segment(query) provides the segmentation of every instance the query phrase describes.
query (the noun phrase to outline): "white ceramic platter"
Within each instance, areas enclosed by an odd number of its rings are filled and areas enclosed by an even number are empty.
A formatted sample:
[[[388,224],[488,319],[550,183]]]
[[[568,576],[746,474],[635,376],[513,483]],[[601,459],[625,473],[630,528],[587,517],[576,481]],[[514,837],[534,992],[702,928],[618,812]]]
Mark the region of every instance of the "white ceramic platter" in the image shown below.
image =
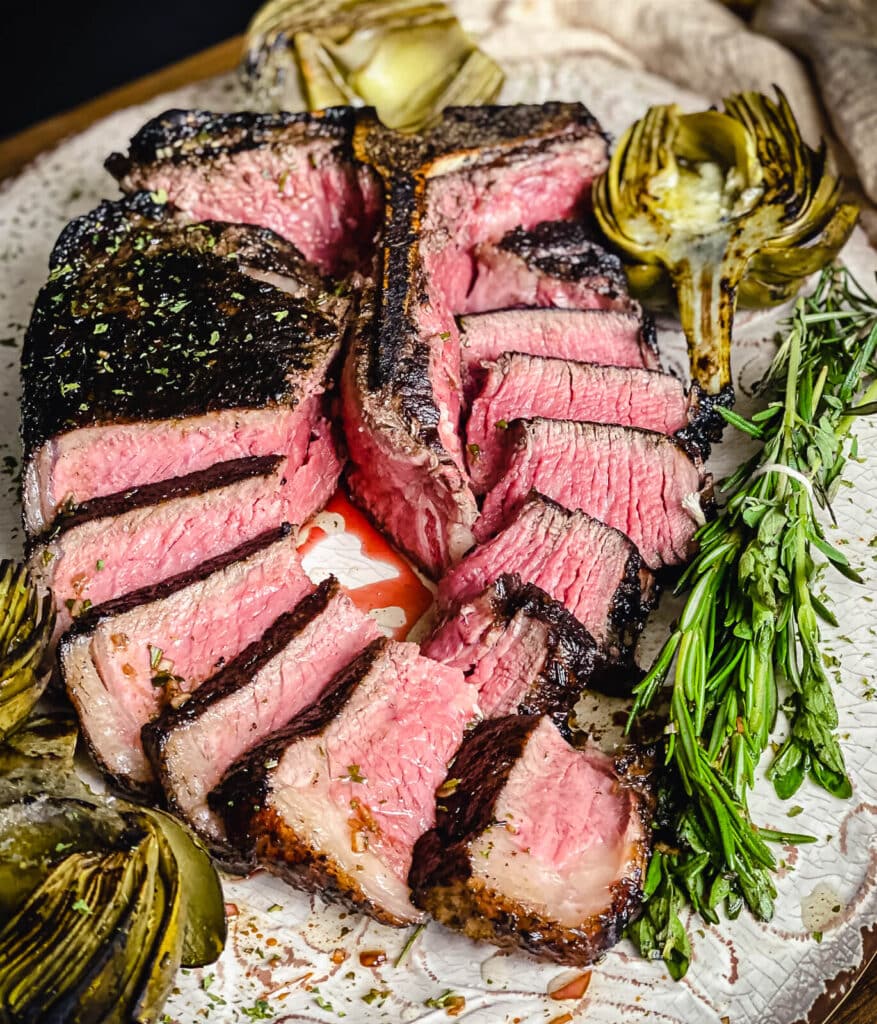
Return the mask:
[[[546,989],[563,971],[522,955],[505,955],[429,925],[401,968],[391,967],[407,936],[304,895],[263,874],[247,880],[224,880],[231,917],[228,946],[219,963],[204,971],[183,972],[163,1020],[175,1023],[253,1021],[446,1021],[446,1011],[426,1004],[449,989],[466,998],[460,1019],[476,1024],[585,1022],[595,1024],[791,1024],[798,1021],[821,1022],[877,944],[877,703],[867,700],[874,679],[877,608],[874,604],[877,518],[877,428],[862,423],[859,430],[863,461],[848,468],[853,487],[842,490],[835,507],[839,525],[830,535],[864,571],[868,583],[860,588],[840,578],[830,580],[841,629],[827,641],[838,660],[840,727],[854,789],[853,798],[841,803],[808,785],[791,801],[804,807],[793,828],[819,837],[812,846],[784,850],[775,920],[765,926],[746,917],[708,929],[693,921],[693,964],[684,982],[672,983],[661,963],[644,964],[625,942],[610,952],[595,972],[585,997],[569,1003],[549,999]],[[101,163],[110,150],[121,149],[143,121],[171,106],[234,109],[247,105],[235,79],[231,75],[197,84],[111,116],[43,157],[0,191],[0,470],[0,554],[21,556],[17,492],[18,358],[32,300],[45,278],[48,252],[64,223],[117,191]],[[606,41],[557,24],[538,4],[468,2],[463,16],[508,70],[504,101],[583,100],[616,136],[651,103],[675,100],[692,109],[704,104],[663,80],[609,61]],[[735,338],[735,370],[741,412],[749,411],[751,386],[770,358],[778,313],[739,318]],[[361,586],[397,570],[367,562],[353,536],[335,535],[313,550],[308,561],[314,572],[334,570],[349,587]],[[787,811],[762,784],[752,800],[755,818],[769,827],[789,828]],[[857,233],[844,256],[861,280],[873,284],[877,257]],[[667,323],[660,337],[665,364],[679,373],[684,369],[684,349],[678,329]],[[732,440],[719,447],[711,467],[718,476],[739,460],[743,448]],[[362,950],[384,950],[389,961],[376,969],[359,964]],[[652,642],[666,629],[667,609],[651,626]],[[363,1000],[372,990],[388,995]]]

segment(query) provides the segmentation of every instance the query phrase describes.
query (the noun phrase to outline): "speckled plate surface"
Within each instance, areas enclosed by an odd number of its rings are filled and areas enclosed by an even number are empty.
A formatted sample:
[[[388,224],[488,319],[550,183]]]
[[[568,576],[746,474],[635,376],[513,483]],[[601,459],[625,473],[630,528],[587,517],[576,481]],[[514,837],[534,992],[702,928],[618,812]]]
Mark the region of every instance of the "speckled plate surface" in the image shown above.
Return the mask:
[[[843,489],[835,507],[839,525],[831,535],[864,570],[867,584],[860,588],[840,578],[831,581],[841,630],[828,637],[828,649],[836,656],[841,732],[854,788],[852,799],[841,803],[807,785],[792,801],[804,808],[793,827],[819,837],[811,847],[783,850],[776,918],[766,926],[746,917],[707,929],[694,922],[692,966],[683,983],[672,983],[660,964],[643,964],[623,942],[596,969],[585,997],[560,1003],[547,996],[548,987],[563,971],[521,955],[504,955],[430,926],[419,936],[403,967],[391,966],[408,936],[296,892],[266,875],[224,882],[231,920],[228,946],[220,962],[204,971],[183,972],[163,1020],[177,1024],[210,1021],[442,1021],[446,1012],[427,1003],[449,989],[466,998],[460,1017],[473,1024],[586,1022],[590,1024],[815,1024],[824,1020],[877,944],[877,701],[870,702],[875,671],[877,522],[877,427],[859,426],[862,463],[849,466],[853,488]],[[2,554],[21,555],[17,487],[18,357],[32,299],[44,279],[50,246],[66,221],[117,191],[101,162],[148,118],[173,105],[236,109],[247,103],[231,75],[192,86],[112,116],[48,154],[0,190],[0,469],[0,546]],[[467,22],[508,69],[504,100],[580,99],[617,135],[651,103],[676,100],[688,107],[702,106],[696,98],[640,70],[620,48],[604,38],[556,24],[544,3],[468,1],[463,9]],[[352,588],[396,576],[399,567],[368,559],[337,517],[325,522],[330,535],[308,552],[310,572],[334,571]],[[773,332],[782,311],[739,318],[735,338],[735,373],[742,411],[748,411],[750,389],[771,356]],[[761,784],[753,800],[754,817],[769,827],[786,828],[788,806],[777,803],[769,787]],[[862,281],[872,281],[877,258],[857,233],[844,255]],[[660,334],[665,363],[681,373],[685,351],[678,329],[667,323]],[[739,460],[743,450],[732,439],[718,449],[711,467],[718,475]],[[360,964],[360,951],[383,950],[388,962],[373,968]],[[652,642],[659,638],[671,613],[666,607],[650,626]],[[399,607],[379,614],[386,626],[401,626]]]

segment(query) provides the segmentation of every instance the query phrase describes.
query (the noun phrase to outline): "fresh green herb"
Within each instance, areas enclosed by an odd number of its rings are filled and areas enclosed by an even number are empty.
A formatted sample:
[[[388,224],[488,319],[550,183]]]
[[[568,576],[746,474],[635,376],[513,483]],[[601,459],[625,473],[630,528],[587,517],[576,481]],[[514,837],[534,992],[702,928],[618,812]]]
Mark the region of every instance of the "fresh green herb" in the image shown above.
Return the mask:
[[[241,1012],[247,1017],[253,1020],[266,1020],[273,1019],[276,1015],[266,1000],[262,999],[258,999],[252,1008],[241,1008]]]
[[[275,321],[279,323],[285,320],[289,315],[289,310],[279,310],[281,311],[276,311],[272,314]]]
[[[749,420],[724,411],[726,421],[761,442],[761,449],[722,484],[728,501],[717,519],[698,530],[699,551],[677,588],[688,595],[679,620],[647,675],[635,689],[635,703],[628,725],[653,706],[665,683],[669,683],[669,714],[665,744],[670,828],[666,843],[658,843],[647,872],[645,912],[629,931],[644,956],[664,959],[673,978],[687,971],[690,949],[679,911],[688,903],[708,922],[717,922],[720,905],[733,918],[746,906],[761,921],[773,916],[775,860],[767,841],[800,843],[814,840],[755,827],[746,802],[779,710],[778,682],[783,681],[789,691],[781,708],[789,720],[789,733],[767,771],[780,798],[792,797],[806,777],[841,799],[852,793],[835,730],[839,719],[821,648],[819,621],[836,622],[823,600],[815,594],[820,556],[843,575],[859,580],[842,551],[827,540],[816,506],[829,509],[848,459],[857,452],[847,437],[854,417],[877,411],[877,305],[844,269],[827,268],[810,298],[799,300],[779,350],[760,388],[769,403]]]
[[[54,848],[55,852],[62,852],[70,848],[73,844],[71,843],[57,842]]]
[[[96,561],[96,568],[99,572],[105,568],[105,559],[100,559]]]
[[[82,914],[89,916],[93,915],[93,912],[88,903],[84,899],[80,898],[73,904],[72,909]]]
[[[407,959],[416,941],[426,926],[422,924],[415,927],[412,931],[399,954],[393,964],[395,968],[400,967]]]
[[[464,997],[458,995],[451,990],[445,990],[440,996],[431,998],[425,1000],[424,1005],[431,1008],[459,1011],[465,1004]]]
[[[343,780],[346,781],[362,784],[367,781],[365,777],[361,773],[359,764],[352,764],[347,766],[347,773]]]
[[[452,795],[456,790],[462,780],[458,778],[449,778],[442,783],[436,791],[436,796],[439,798],[443,798]]]
[[[376,1003],[379,1007],[388,998],[391,993],[390,990],[380,990],[373,987],[370,991],[361,997],[363,1001],[370,1005]]]
[[[148,644],[148,650],[151,670],[157,669],[163,657],[163,651],[161,648]]]

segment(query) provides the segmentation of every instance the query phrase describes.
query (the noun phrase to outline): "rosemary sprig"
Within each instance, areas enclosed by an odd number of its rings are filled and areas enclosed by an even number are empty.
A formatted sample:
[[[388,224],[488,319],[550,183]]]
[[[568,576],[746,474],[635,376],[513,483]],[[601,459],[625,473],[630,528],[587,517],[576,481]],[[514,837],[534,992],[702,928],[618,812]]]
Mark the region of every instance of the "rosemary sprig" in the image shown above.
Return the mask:
[[[851,791],[835,729],[838,715],[820,647],[820,619],[837,625],[831,612],[813,592],[825,562],[854,580],[859,580],[842,551],[828,541],[816,508],[828,509],[848,459],[858,454],[848,432],[855,416],[877,411],[877,305],[845,270],[834,267],[824,270],[814,294],[798,302],[778,352],[760,387],[768,404],[750,419],[720,409],[727,422],[762,443],[760,450],[722,484],[727,500],[718,518],[698,531],[699,551],[680,581],[678,592],[689,593],[679,620],[648,674],[637,687],[628,729],[669,684],[669,715],[664,746],[670,784],[665,796],[670,808],[647,875],[645,913],[629,930],[644,956],[664,959],[674,978],[686,972],[690,949],[679,913],[687,903],[706,921],[717,922],[719,906],[732,918],[745,906],[757,917],[767,921],[773,914],[775,860],[767,842],[807,842],[809,837],[756,828],[746,802],[781,707],[789,722],[788,737],[767,772],[779,797],[791,797],[807,776],[836,796],[847,797]],[[779,683],[787,694],[779,705]]]

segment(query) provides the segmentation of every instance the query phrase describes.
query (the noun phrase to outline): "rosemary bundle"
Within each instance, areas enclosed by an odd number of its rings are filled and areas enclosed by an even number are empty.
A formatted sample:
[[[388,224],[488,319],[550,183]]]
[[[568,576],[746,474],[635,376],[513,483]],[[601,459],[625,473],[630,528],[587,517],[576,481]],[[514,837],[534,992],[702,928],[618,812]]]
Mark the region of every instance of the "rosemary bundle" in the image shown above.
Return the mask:
[[[688,904],[706,921],[716,923],[720,906],[732,918],[746,906],[758,919],[769,920],[773,913],[775,860],[769,841],[805,843],[810,837],[761,829],[751,821],[746,799],[781,709],[788,719],[788,736],[767,771],[780,798],[792,796],[806,776],[841,799],[852,792],[836,734],[837,710],[820,648],[820,620],[837,625],[829,608],[813,592],[825,564],[858,581],[843,552],[828,541],[817,511],[828,511],[848,460],[857,456],[856,441],[848,433],[855,416],[877,412],[877,305],[843,268],[824,269],[813,295],[799,300],[776,356],[759,388],[767,406],[748,419],[720,409],[729,424],[762,443],[760,450],[721,485],[727,500],[717,519],[698,530],[699,552],[681,579],[677,591],[688,595],[677,623],[649,672],[637,687],[628,728],[669,688],[669,715],[664,744],[668,775],[658,823],[660,838],[647,871],[645,911],[629,932],[644,956],[664,959],[673,978],[686,972],[691,948],[679,912]]]

